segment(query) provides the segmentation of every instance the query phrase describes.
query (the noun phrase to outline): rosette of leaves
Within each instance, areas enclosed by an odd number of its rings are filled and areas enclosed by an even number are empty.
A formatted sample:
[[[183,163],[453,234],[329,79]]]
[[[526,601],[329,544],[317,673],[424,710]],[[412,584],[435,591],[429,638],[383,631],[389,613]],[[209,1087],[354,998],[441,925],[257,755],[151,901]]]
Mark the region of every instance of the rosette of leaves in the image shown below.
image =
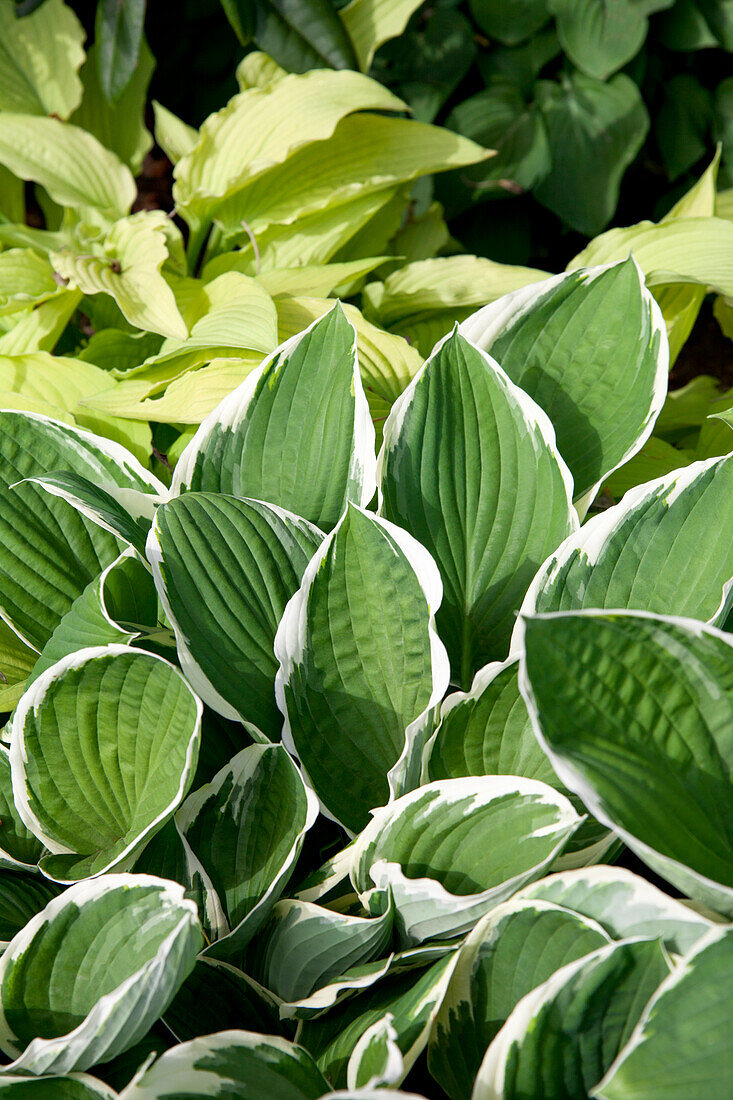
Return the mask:
[[[0,413],[1,474],[0,603],[17,691],[0,766],[0,1003],[0,1094],[115,1100],[220,1096],[309,1100],[446,1094],[455,1100],[507,1097],[687,1097],[702,1089],[723,1100],[732,1086],[727,1018],[731,998],[733,635],[724,631],[732,584],[730,456],[692,465],[632,491],[618,505],[586,519],[585,503],[614,468],[640,451],[663,408],[668,358],[667,328],[636,264],[627,260],[562,276],[488,306],[440,340],[388,416],[379,450],[360,369],[358,332],[339,304],[279,346],[203,420],[178,461],[170,487],[159,483],[120,443],[37,412],[11,408]],[[592,319],[592,339],[608,348],[602,369],[574,351]],[[638,872],[600,861],[633,852]]]

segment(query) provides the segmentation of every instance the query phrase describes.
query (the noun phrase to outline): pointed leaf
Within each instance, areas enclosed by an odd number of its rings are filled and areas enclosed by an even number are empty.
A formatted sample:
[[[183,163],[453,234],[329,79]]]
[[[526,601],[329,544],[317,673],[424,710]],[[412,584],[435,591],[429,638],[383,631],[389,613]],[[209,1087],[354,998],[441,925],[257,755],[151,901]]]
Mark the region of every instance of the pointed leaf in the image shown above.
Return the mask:
[[[81,99],[82,89],[77,72],[84,59],[84,30],[72,9],[61,0],[45,0],[42,11],[35,11],[20,20],[10,5],[0,5],[0,109],[32,115],[55,115],[60,118],[68,118]]]
[[[80,74],[84,90],[82,101],[70,121],[91,133],[107,148],[113,151],[136,174],[140,172],[144,158],[153,144],[153,139],[144,122],[144,116],[149,82],[155,65],[155,60],[143,39],[139,61],[131,79],[115,104],[109,103],[102,92],[99,81],[98,44],[93,45],[87,52],[87,59]]]
[[[369,810],[387,801],[390,790],[387,774],[399,763],[408,769],[413,740],[418,738],[422,720],[442,697],[448,681],[447,656],[434,628],[434,615],[442,597],[439,573],[426,550],[402,529],[350,504],[339,524],[310,561],[299,590],[288,603],[275,639],[275,653],[280,665],[276,681],[277,704],[285,717],[283,743],[297,754],[325,810],[349,830],[357,831],[367,823]]]
[[[516,613],[532,576],[549,551],[578,526],[572,506],[572,477],[556,449],[553,429],[546,415],[507,377],[498,364],[456,332],[441,342],[407,390],[397,401],[384,426],[384,443],[380,458],[380,514],[402,525],[432,553],[441,572],[445,596],[436,622],[450,654],[453,680],[467,687],[474,672],[492,658],[505,658]]]
[[[648,30],[648,24],[640,5],[628,0],[570,0],[548,0],[548,9],[556,17],[558,34],[563,50],[575,65],[590,76],[604,80],[634,57],[642,46]]]
[[[110,875],[95,881],[76,884],[49,903],[12,941],[0,959],[0,988],[4,1013],[0,1019],[0,1045],[6,1055],[16,1058],[11,1070],[38,1074],[67,1073],[87,1068],[133,1046],[165,1009],[193,965],[202,940],[193,904],[184,899],[181,887],[148,876]],[[54,971],[69,975],[65,983],[54,982]]]
[[[248,0],[224,0],[223,7],[241,41],[246,44],[252,39],[281,65],[293,72],[305,72],[311,69],[346,69],[357,67],[354,49],[348,34],[328,0],[298,0],[294,3],[286,0],[258,0],[257,4]]]
[[[306,565],[322,541],[322,534],[305,520],[261,501],[243,500],[217,493],[186,493],[158,508],[146,548],[160,596],[176,635],[179,657],[186,676],[205,702],[227,718],[252,722],[271,740],[279,739],[283,721],[275,703],[274,683],[278,665],[273,650],[274,638],[286,604],[299,587]]]
[[[109,102],[115,102],[128,85],[137,66],[141,47],[146,0],[102,0],[97,6],[95,26],[99,80],[105,97]]]
[[[197,758],[202,706],[177,669],[161,658],[119,645],[85,649],[67,656],[41,674],[24,695],[14,714],[11,756],[15,802],[22,820],[52,853],[43,857],[43,871],[58,881],[72,882],[132,863],[134,856],[175,811],[193,778]]]
[[[576,499],[595,492],[603,478],[635,454],[650,434],[667,392],[668,348],[663,320],[636,264],[630,259],[608,267],[580,270],[516,292],[478,311],[460,327],[466,337],[491,354],[514,382],[523,388],[545,411],[556,429],[558,447],[573,475]]]
[[[393,1025],[394,1016],[389,1013],[366,1030],[354,1048],[347,1069],[347,1079],[352,1089],[375,1089],[394,1084],[399,1084],[405,1076],[404,1061],[398,1042],[398,1034]]]
[[[368,72],[375,52],[385,42],[402,34],[411,15],[420,5],[420,0],[351,0],[339,13],[354,47],[361,72]]]

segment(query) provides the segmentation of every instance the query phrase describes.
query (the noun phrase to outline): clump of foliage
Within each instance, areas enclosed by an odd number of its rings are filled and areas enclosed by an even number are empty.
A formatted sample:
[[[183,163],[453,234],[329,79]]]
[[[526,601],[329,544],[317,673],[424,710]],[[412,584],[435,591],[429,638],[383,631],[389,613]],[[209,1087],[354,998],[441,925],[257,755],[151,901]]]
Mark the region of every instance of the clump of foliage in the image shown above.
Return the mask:
[[[729,633],[733,550],[726,534],[733,498],[733,456],[704,459],[638,486],[614,506],[586,519],[586,507],[612,473],[640,453],[664,410],[670,356],[666,324],[633,257],[544,279],[488,304],[443,336],[390,409],[378,455],[354,326],[339,303],[282,344],[206,417],[179,458],[168,488],[121,444],[37,411],[0,412],[0,600],[5,668],[15,668],[19,694],[0,755],[1,1050],[0,1093],[134,1100],[211,1096],[300,1100],[390,1097],[402,1083],[454,1100],[570,1096],[612,1099],[726,1097],[732,1085],[728,1021],[733,983],[733,787],[733,634]],[[653,876],[613,865],[627,848]]]

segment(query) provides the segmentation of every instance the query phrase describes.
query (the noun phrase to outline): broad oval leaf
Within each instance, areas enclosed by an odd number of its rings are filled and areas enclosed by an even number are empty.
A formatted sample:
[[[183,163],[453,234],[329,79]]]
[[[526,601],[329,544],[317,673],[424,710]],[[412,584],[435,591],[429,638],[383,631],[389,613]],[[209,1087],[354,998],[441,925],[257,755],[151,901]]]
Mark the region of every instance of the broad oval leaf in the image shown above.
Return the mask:
[[[6,946],[46,904],[60,893],[60,888],[39,875],[18,871],[10,871],[2,869],[0,873],[0,945]]]
[[[348,500],[366,506],[375,492],[374,432],[358,368],[355,330],[338,305],[300,334],[285,342],[208,416],[179,459],[173,479],[173,493],[188,489],[220,492],[267,501],[294,512],[327,531],[336,524]]]
[[[71,7],[60,0],[45,0],[42,11],[35,11],[21,19],[9,4],[0,5],[0,110],[32,115],[53,115],[65,119],[74,111],[83,96],[78,71],[84,59],[84,30]]]
[[[603,81],[633,58],[643,45],[648,29],[648,24],[641,5],[630,0],[548,0],[548,9],[556,18],[558,36],[564,51],[576,66],[589,75]]]
[[[278,1037],[237,1030],[231,1030],[209,1035],[175,1046],[141,1074],[124,1091],[120,1100],[200,1100],[205,1097],[231,1097],[239,1100],[318,1100],[332,1090],[312,1059],[304,1049]]]
[[[285,718],[283,737],[285,746],[296,753],[326,812],[352,832],[364,827],[371,809],[386,802],[390,793],[389,773],[396,769],[392,785],[399,784],[406,769],[424,717],[442,697],[448,682],[448,658],[434,628],[434,615],[441,598],[441,583],[435,564],[426,550],[404,530],[350,503],[342,519],[308,564],[299,590],[288,603],[275,639],[275,653],[280,663],[275,685],[278,705]]]
[[[611,944],[565,966],[520,1001],[485,1054],[470,1100],[516,1100],[533,1092],[539,1079],[543,1084],[543,1098],[550,1100],[587,1096],[599,1082],[633,1030],[647,1001],[669,972],[667,957],[658,941],[641,939]]]
[[[314,68],[357,69],[357,60],[353,44],[341,19],[328,0],[296,0],[289,3],[285,0],[224,0],[223,7],[240,40],[246,45],[253,39],[259,48],[290,72],[304,73]]]
[[[397,932],[408,945],[437,937],[453,937],[470,930],[476,920],[534,878],[539,878],[581,822],[568,799],[542,782],[514,776],[493,776],[447,780],[428,784],[375,811],[371,821],[356,840],[350,877],[364,904],[385,904],[391,891],[395,904]]]
[[[99,80],[106,100],[112,103],[119,99],[131,79],[139,61],[145,13],[145,0],[100,0],[97,6],[95,26],[95,40]]]
[[[402,396],[396,401],[384,427],[384,443],[379,462],[380,513],[403,526],[431,552],[440,569],[445,594],[436,622],[450,654],[453,680],[467,687],[474,672],[490,659],[505,658],[516,612],[541,560],[578,525],[572,505],[572,479],[555,446],[554,431],[545,413],[509,379],[496,362],[456,332],[441,342]]]
[[[733,763],[733,637],[698,622],[637,613],[580,611],[525,619],[525,657],[519,679],[537,734],[561,780],[580,796],[593,815],[610,827],[653,869],[691,897],[716,910],[733,915],[733,837],[730,774]]]
[[[208,954],[221,959],[239,955],[277,901],[293,871],[307,831],[311,828],[318,814],[317,800],[304,783],[299,771],[281,746],[253,745],[242,750],[203,787],[191,794],[176,816],[176,823],[217,893],[228,922],[228,931],[208,948]]]
[[[51,902],[14,938],[0,959],[0,994],[3,998],[0,1019],[0,1048],[13,1059],[12,1071],[40,1074],[68,1074],[107,1060],[137,1043],[165,1009],[193,965],[202,941],[194,904],[184,898],[182,887],[149,876],[110,875],[71,887]],[[54,972],[68,975],[66,982],[54,981]]]
[[[88,648],[68,655],[42,673],[24,695],[14,713],[11,754],[15,806],[24,823],[50,850],[41,860],[44,873],[59,881],[72,882],[130,864],[145,843],[176,810],[193,778],[198,754],[202,705],[176,668],[161,658],[119,645]]]
[[[667,393],[668,345],[663,317],[632,258],[607,267],[581,269],[517,291],[481,309],[461,325],[461,333],[495,358],[515,384],[522,387],[550,417],[557,435],[557,446],[573,475],[576,499],[594,495],[603,478],[634,455],[648,438]]]
[[[159,507],[148,539],[147,553],[166,614],[175,632],[179,657],[184,673],[203,700],[226,717],[251,722],[273,741],[279,738],[283,722],[275,702],[274,685],[278,664],[273,651],[274,638],[286,604],[299,587],[307,564],[322,541],[323,534],[308,522],[280,508],[254,500],[244,500],[217,493],[188,492]]]
[[[453,1100],[464,1100],[469,1096],[486,1050],[523,996],[547,980],[560,968],[608,944],[611,939],[596,922],[553,904],[512,899],[487,914],[475,927],[460,950],[455,968],[432,1030],[428,1055],[429,1068],[432,1075]]]
[[[730,1047],[731,994],[733,990],[733,933],[729,928],[714,930],[683,958],[654,994],[629,1041],[592,1095],[600,1100],[648,1100],[664,1095],[665,1100],[681,1100],[693,1096],[704,1096],[710,1100],[726,1100],[733,1089],[733,1064]]]

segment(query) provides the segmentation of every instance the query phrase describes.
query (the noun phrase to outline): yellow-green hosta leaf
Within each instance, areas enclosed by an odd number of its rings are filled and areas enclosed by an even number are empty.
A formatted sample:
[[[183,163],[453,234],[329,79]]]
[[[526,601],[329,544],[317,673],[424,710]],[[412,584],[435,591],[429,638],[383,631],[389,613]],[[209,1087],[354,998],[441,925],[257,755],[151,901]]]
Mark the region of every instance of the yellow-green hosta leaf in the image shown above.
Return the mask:
[[[106,218],[114,219],[126,215],[136,195],[136,186],[131,171],[92,135],[76,126],[48,117],[36,117],[3,111],[3,124],[0,133],[0,162],[21,178],[34,181],[45,187],[52,199],[64,207],[91,207]]]
[[[449,670],[446,652],[435,631],[434,617],[442,596],[440,576],[428,552],[404,530],[350,503],[341,520],[308,564],[300,588],[287,605],[275,639],[275,653],[280,665],[276,681],[277,702],[285,718],[282,741],[297,755],[326,812],[354,833],[365,826],[372,808],[386,803],[392,789],[400,786],[411,771],[414,747],[420,740],[423,722],[446,690]]]
[[[51,901],[14,938],[0,959],[0,987],[3,1005],[0,1044],[5,1054],[14,1059],[12,1073],[61,1074],[82,1070],[135,1046],[167,1007],[194,964],[203,940],[194,905],[177,885],[151,876],[119,874],[77,884]],[[60,986],[53,978],[57,968],[68,977]]]
[[[108,101],[100,88],[96,44],[89,49],[86,61],[80,73],[84,91],[81,103],[70,119],[72,123],[93,134],[107,148],[114,152],[136,174],[140,172],[145,154],[150,150],[153,140],[144,122],[144,115],[148,86],[155,64],[155,60],[143,39],[140,56],[132,77],[119,98],[113,104]]]
[[[113,644],[82,649],[65,657],[44,671],[25,693],[14,713],[11,759],[16,806],[23,821],[50,851],[42,860],[44,874],[57,881],[73,882],[130,865],[148,840],[166,823],[182,800],[193,779],[198,753],[202,705],[178,670],[162,658],[123,645]]]
[[[274,223],[291,223],[294,219],[351,201],[360,194],[382,190],[433,172],[444,171],[485,159],[491,153],[469,140],[442,128],[408,120],[392,118],[361,112],[341,119],[328,142],[312,142],[293,153],[284,161],[246,183],[216,206],[215,216],[226,232],[241,235],[243,218],[255,235]]]
[[[319,1100],[336,1096],[306,1050],[279,1037],[231,1029],[174,1046],[137,1077],[124,1091],[124,1100],[203,1100],[207,1097],[235,1097],[240,1100]],[[386,1100],[390,1100],[389,1094],[384,1094]]]
[[[188,125],[157,101],[153,99],[154,125],[155,139],[174,165],[184,156],[191,151],[199,140],[199,132],[193,127]]]
[[[187,328],[178,310],[173,293],[161,273],[161,268],[168,255],[165,232],[165,215],[159,211],[138,213],[117,221],[108,232],[97,255],[79,254],[70,249],[51,253],[51,261],[59,274],[73,287],[88,295],[103,293],[111,295],[129,323],[140,329],[146,329],[180,340],[187,337]]]
[[[377,256],[340,263],[305,265],[299,267],[269,270],[258,276],[258,281],[274,296],[290,296],[325,297],[337,291],[340,286],[349,286],[391,258],[387,256]],[[238,259],[235,252],[218,258],[225,261]]]
[[[695,459],[694,451],[680,449],[652,434],[638,453],[605,480],[603,490],[616,500],[622,498],[625,493],[639,485],[675,471]]]
[[[403,395],[396,402],[384,426],[384,442],[379,461],[380,514],[405,528],[429,550],[440,570],[444,593],[436,623],[450,655],[453,682],[467,687],[474,673],[489,660],[506,657],[517,610],[540,563],[579,525],[572,504],[572,478],[555,445],[554,431],[546,414],[513,382],[493,359],[456,332],[440,343]],[[500,475],[509,467],[513,472],[511,479]]]
[[[318,802],[290,757],[281,746],[256,744],[242,750],[205,786],[191,794],[176,815],[176,823],[220,900],[225,917],[225,930],[207,950],[207,956],[241,959],[243,950],[264,921],[282,893],[292,874],[306,835],[318,816]]]
[[[0,337],[0,354],[10,356],[21,355],[38,351],[51,351],[66,327],[82,298],[81,292],[76,290],[64,290],[61,294],[46,301],[30,311],[24,311],[14,325]]]
[[[733,989],[733,931],[719,928],[714,930],[680,961],[653,995],[628,1042],[592,1095],[599,1100],[652,1100],[662,1095],[668,1100],[684,1100],[688,1097],[705,1095],[710,1100],[726,1100],[733,1089],[733,1061],[730,1056],[730,1031],[728,1025],[733,1007],[730,994]]]
[[[221,200],[234,194],[248,182],[291,157],[301,146],[329,138],[340,119],[351,112],[369,109],[402,110],[405,104],[379,84],[360,74],[348,71],[315,70],[302,75],[291,74],[264,89],[254,87],[238,94],[223,109],[209,117],[201,128],[197,144],[177,162],[175,170],[174,196],[177,207],[189,221],[201,223],[210,220]]]
[[[424,785],[375,811],[354,845],[350,876],[364,906],[384,905],[391,892],[394,901],[396,927],[400,940],[408,946],[430,939],[455,937],[470,930],[478,919],[522,886],[540,877],[581,822],[568,799],[542,782],[514,776],[487,776],[445,780]]]
[[[264,88],[288,75],[288,70],[282,67],[266,53],[258,50],[253,50],[244,57],[237,67],[236,72],[236,78],[241,92],[253,87]]]
[[[277,348],[204,422],[175,467],[173,494],[187,489],[220,492],[267,501],[305,518],[325,531],[335,526],[347,501],[354,500],[365,507],[374,494],[374,435],[358,371],[355,331],[337,304],[327,315]]]
[[[175,632],[180,663],[190,683],[205,702],[227,718],[251,722],[273,742],[279,739],[283,721],[275,703],[274,683],[278,665],[273,652],[273,641],[285,606],[300,585],[305,568],[323,539],[322,533],[302,518],[258,500],[243,500],[220,493],[187,492],[157,509],[146,550],[168,619]]]
[[[404,30],[411,15],[420,5],[420,0],[352,0],[339,13],[355,49],[361,71],[368,72],[375,52],[384,42],[400,35]]]
[[[695,463],[630,491],[618,504],[591,518],[547,559],[532,582],[521,610],[522,615],[593,608],[632,608],[660,614],[673,614],[719,624],[725,620],[733,578],[733,548],[722,533],[728,526],[727,511],[733,508],[733,455]],[[521,650],[521,618],[512,648]],[[718,522],[711,526],[710,515],[716,515]]]
[[[0,672],[2,676],[0,680],[0,692],[4,692],[16,685],[23,685],[34,665],[38,655],[37,651],[27,645],[4,620],[0,619]],[[0,823],[3,817],[0,813]],[[7,707],[8,711],[13,708]]]
[[[595,817],[612,829],[659,874],[704,905],[729,915],[733,912],[733,844],[730,827],[730,772],[733,762],[733,637],[695,620],[657,616],[644,612],[568,611],[525,619],[525,655],[520,680],[537,735],[561,780],[583,800]]]
[[[515,1100],[532,1094],[538,1079],[548,1083],[542,1092],[548,1098],[583,1097],[591,1094],[633,1031],[647,1001],[669,973],[668,958],[658,940],[630,939],[605,946],[569,963],[521,999],[484,1055],[472,1094],[472,1100]]]
[[[512,899],[494,909],[478,922],[459,951],[456,965],[432,1029],[428,1054],[430,1073],[453,1100],[464,1100],[469,1096],[486,1050],[523,996],[550,978],[557,970],[610,943],[610,937],[596,922],[560,906],[546,902]]]
[[[644,283],[642,273],[632,258],[608,266],[575,271],[518,291],[481,309],[461,325],[461,332],[500,363],[512,381],[523,388],[549,416],[557,435],[557,445],[573,476],[575,501],[592,500],[604,477],[632,457],[649,436],[666,397],[668,377],[668,345],[662,315]]]
[[[85,32],[73,10],[61,0],[46,0],[44,6],[21,19],[10,4],[0,4],[0,110],[33,115],[55,115],[65,120],[79,104],[83,89],[77,72],[85,58],[83,47]]]
[[[63,293],[63,289],[54,278],[54,271],[47,258],[28,248],[11,248],[0,253],[0,316],[14,313],[25,308],[30,309],[39,303]]]

